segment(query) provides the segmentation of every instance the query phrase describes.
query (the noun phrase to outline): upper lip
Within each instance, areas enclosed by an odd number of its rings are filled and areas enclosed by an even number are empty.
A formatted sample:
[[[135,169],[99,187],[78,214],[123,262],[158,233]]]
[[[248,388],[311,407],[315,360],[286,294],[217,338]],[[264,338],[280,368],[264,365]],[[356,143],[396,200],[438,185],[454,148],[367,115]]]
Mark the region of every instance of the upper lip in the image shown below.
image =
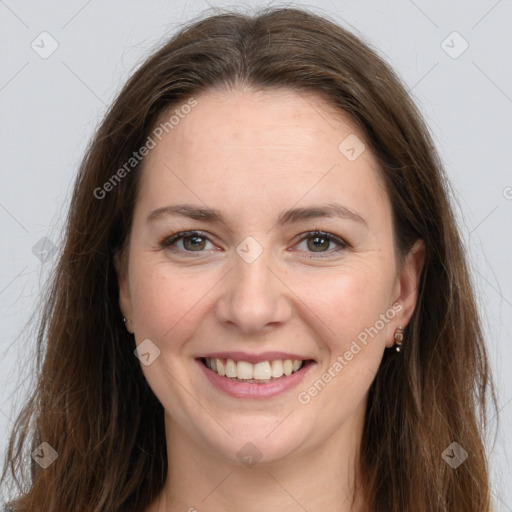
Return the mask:
[[[217,352],[209,353],[199,356],[199,358],[222,359],[231,359],[237,361],[245,361],[254,364],[266,361],[291,359],[292,360],[313,360],[313,358],[297,354],[273,351],[274,352],[266,352],[257,354],[253,353],[249,353],[242,351],[231,351],[229,352]]]

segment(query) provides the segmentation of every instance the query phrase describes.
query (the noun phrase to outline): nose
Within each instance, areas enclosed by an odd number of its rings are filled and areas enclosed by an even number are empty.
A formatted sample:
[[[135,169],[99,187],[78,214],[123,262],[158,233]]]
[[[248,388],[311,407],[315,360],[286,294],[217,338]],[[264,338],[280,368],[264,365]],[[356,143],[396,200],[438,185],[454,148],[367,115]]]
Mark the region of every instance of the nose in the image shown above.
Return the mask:
[[[269,330],[283,324],[290,319],[292,312],[291,292],[282,279],[279,272],[272,269],[277,266],[272,264],[272,253],[266,249],[255,261],[248,262],[237,254],[234,255],[233,268],[225,277],[221,294],[217,302],[216,313],[218,321],[231,329],[235,329],[244,334],[264,334]]]

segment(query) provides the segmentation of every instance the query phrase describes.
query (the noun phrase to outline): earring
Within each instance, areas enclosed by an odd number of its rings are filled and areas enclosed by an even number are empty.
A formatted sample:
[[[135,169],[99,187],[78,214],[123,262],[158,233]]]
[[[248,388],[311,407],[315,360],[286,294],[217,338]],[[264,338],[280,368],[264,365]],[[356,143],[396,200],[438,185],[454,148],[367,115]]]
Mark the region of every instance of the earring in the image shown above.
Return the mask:
[[[130,333],[132,333],[132,331],[130,331],[129,326],[128,326],[126,317],[123,317],[123,321],[125,325],[126,330]]]
[[[400,353],[403,340],[403,328],[398,326],[394,336],[395,340],[396,347],[395,350]]]

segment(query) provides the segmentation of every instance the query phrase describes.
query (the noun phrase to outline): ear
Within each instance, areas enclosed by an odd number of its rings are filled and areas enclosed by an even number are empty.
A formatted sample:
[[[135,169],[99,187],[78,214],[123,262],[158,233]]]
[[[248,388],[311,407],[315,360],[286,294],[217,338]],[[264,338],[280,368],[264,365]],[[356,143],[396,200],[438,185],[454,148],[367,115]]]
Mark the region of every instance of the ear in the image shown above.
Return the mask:
[[[126,327],[129,332],[133,333],[132,326],[132,308],[131,297],[128,279],[127,259],[118,251],[116,251],[114,257],[114,265],[117,275],[119,290],[119,305],[121,312],[126,319]]]
[[[400,273],[397,277],[396,289],[394,295],[395,299],[394,303],[403,306],[393,321],[392,330],[390,339],[386,340],[386,346],[391,347],[395,344],[394,335],[397,327],[405,328],[409,322],[417,303],[418,295],[418,290],[425,259],[425,245],[423,240],[418,239],[406,256]]]

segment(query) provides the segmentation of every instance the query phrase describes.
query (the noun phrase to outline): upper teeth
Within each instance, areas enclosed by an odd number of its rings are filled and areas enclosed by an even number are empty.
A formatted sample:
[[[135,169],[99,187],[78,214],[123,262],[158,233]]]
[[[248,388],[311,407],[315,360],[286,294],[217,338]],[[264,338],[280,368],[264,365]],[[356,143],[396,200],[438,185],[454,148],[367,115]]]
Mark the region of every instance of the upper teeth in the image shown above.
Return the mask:
[[[303,364],[303,360],[295,360],[287,359],[283,360],[265,361],[254,364],[244,361],[235,361],[231,359],[223,360],[216,358],[205,358],[206,365],[221,376],[246,380],[254,379],[259,380],[268,380],[272,378],[278,378],[284,375],[287,376],[299,370]]]

